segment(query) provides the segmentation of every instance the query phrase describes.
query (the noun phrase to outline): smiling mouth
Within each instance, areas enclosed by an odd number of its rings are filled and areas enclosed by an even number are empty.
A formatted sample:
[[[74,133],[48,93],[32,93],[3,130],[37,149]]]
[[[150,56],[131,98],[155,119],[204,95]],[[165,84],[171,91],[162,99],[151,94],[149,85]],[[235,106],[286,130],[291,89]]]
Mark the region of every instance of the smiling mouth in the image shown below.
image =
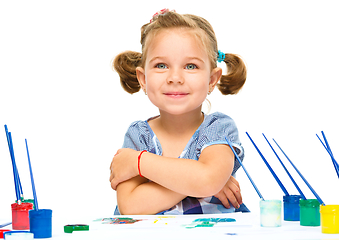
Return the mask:
[[[188,95],[188,93],[178,92],[166,92],[168,93],[164,93],[164,95],[170,97],[175,98],[179,98],[184,97]]]
[[[180,96],[184,96],[189,94],[188,93],[178,92],[168,92],[163,94],[168,95],[178,96],[176,95]]]

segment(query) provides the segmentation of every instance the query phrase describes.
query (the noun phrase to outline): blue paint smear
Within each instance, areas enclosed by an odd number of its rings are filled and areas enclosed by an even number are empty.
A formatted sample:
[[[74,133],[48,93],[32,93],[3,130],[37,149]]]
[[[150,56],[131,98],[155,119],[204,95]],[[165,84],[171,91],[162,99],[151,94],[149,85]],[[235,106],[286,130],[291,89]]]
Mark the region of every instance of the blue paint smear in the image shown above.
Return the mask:
[[[199,218],[201,219],[197,219],[192,222],[212,222],[216,223],[221,222],[235,222],[236,220],[232,218]]]

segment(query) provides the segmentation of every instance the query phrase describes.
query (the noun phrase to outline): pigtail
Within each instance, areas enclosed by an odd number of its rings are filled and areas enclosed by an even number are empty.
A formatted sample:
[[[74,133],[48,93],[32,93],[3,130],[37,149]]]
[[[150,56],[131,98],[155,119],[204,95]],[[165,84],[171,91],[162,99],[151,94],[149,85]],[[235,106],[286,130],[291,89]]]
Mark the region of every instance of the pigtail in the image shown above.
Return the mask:
[[[246,66],[242,59],[238,56],[234,54],[226,54],[225,57],[224,62],[226,63],[227,69],[227,74],[222,76],[217,86],[220,91],[223,95],[226,95],[237,94],[239,91],[243,86],[246,80],[247,73]]]
[[[113,62],[112,66],[117,73],[119,74],[120,78],[120,83],[124,90],[131,94],[138,92],[140,90],[140,86],[136,75],[136,68],[141,65],[141,53],[130,51],[125,51],[127,52],[123,52],[116,56]]]

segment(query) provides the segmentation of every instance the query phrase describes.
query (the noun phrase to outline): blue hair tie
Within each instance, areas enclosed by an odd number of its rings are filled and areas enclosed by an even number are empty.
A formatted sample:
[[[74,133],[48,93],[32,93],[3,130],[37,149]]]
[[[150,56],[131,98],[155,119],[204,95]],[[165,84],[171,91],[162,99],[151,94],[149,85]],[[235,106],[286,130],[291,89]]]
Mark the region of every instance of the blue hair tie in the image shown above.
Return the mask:
[[[217,61],[220,63],[223,61],[224,61],[225,57],[225,53],[224,53],[219,50],[218,53]]]

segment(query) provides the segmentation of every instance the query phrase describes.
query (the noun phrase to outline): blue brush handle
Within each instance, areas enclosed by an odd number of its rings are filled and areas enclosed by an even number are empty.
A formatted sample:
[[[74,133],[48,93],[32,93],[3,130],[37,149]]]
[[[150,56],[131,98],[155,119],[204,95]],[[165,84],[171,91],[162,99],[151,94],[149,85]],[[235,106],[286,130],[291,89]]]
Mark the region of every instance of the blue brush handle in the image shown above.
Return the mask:
[[[303,193],[291,175],[285,166],[276,152],[273,147],[268,140],[264,134],[263,133],[264,137],[271,148],[281,164],[288,175],[295,186],[300,194],[302,198],[302,199],[307,200]]]
[[[268,168],[275,179],[282,190],[285,194],[287,196],[289,196],[289,194],[284,186],[277,176],[274,171],[269,164],[261,152],[252,139],[248,133],[247,131],[246,133],[247,135],[254,146],[264,162]]]
[[[339,166],[338,162],[334,159],[334,156],[329,145],[329,144],[323,131],[322,130],[322,134],[326,145],[328,149],[331,154],[329,155],[331,155],[334,166],[335,167],[338,174],[338,178],[339,176]]]
[[[320,197],[311,186],[304,177],[301,173],[296,167],[293,163],[288,157],[276,141],[273,138],[273,140],[285,156],[297,172],[303,180],[305,183],[309,188],[315,196],[319,202],[320,204],[325,205],[321,198]]]
[[[1,228],[2,228],[11,224],[12,224],[12,222],[8,222],[8,223],[1,224],[0,227]]]
[[[11,135],[9,131],[8,130],[7,125],[4,125],[6,134],[6,136],[8,144],[10,155],[12,163],[13,173],[14,181],[15,191],[18,204],[19,202],[20,204],[20,190],[18,184],[18,172],[16,167],[14,155],[13,148],[11,142]]]
[[[229,140],[228,140],[226,136],[225,138],[227,142],[234,154],[240,165],[241,165],[250,181],[255,189],[257,193],[262,200],[264,200],[264,199],[259,190],[252,179],[244,166],[239,158],[237,154],[233,148],[233,146]]]
[[[14,146],[13,144],[11,132],[8,133],[10,144],[10,150],[12,158],[12,162],[16,177],[17,184],[19,196],[23,197],[23,192],[21,183],[19,174],[15,159],[14,150]]]
[[[25,139],[26,148],[28,160],[30,172],[32,188],[34,199],[35,210],[37,211],[39,210],[38,205],[38,203],[36,193],[34,181],[32,169],[29,153],[27,141],[27,139]]]
[[[322,144],[329,154],[331,158],[335,169],[339,179],[339,166],[337,162],[334,158],[333,154],[330,148],[326,138],[323,132],[322,132],[325,142],[325,144],[323,142],[318,135],[317,133],[316,135]],[[325,145],[326,144],[326,147]]]

